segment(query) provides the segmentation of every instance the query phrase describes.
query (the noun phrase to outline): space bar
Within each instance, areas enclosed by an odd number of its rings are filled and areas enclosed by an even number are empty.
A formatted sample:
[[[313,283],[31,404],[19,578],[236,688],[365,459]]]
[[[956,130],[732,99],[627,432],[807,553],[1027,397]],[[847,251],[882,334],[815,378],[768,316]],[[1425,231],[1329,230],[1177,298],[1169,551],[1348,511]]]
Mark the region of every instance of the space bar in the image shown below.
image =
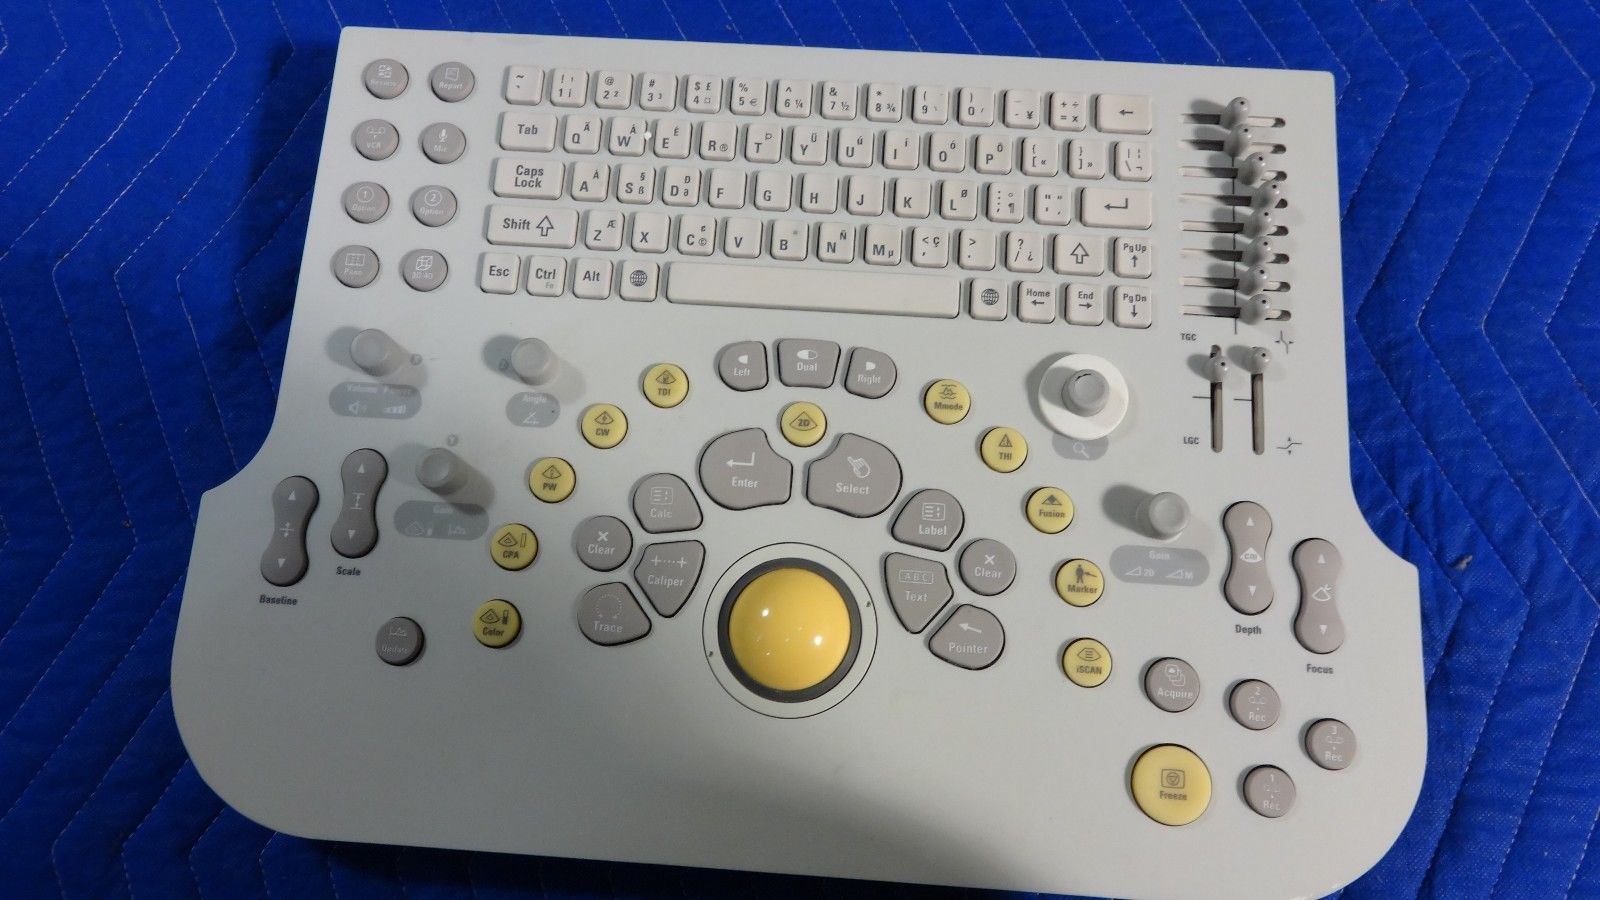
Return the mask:
[[[737,306],[951,318],[959,313],[960,281],[938,276],[784,267],[774,267],[675,262],[670,265],[665,296],[670,302],[699,305]]]

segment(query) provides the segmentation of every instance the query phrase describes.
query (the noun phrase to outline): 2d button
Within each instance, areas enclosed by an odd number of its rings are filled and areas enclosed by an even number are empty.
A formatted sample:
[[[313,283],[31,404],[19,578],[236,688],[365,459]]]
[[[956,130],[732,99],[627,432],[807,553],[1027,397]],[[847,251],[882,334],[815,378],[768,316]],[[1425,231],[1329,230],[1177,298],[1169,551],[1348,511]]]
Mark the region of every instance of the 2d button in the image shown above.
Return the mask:
[[[811,447],[821,441],[826,432],[827,423],[826,416],[821,408],[813,403],[801,401],[792,403],[786,406],[779,416],[781,430],[786,440],[797,447]]]
[[[1017,429],[1006,427],[994,427],[986,432],[980,442],[980,454],[983,461],[991,470],[1002,473],[1015,472],[1026,461],[1028,449],[1025,437]]]
[[[967,603],[956,608],[929,640],[929,648],[937,657],[953,665],[970,670],[981,670],[993,665],[1000,657],[1004,647],[1004,631],[998,618],[988,610]]]
[[[714,502],[726,508],[738,510],[785,503],[790,498],[793,470],[792,464],[773,450],[765,433],[759,428],[749,428],[721,435],[710,443],[702,453],[698,465],[698,473],[702,486]]]
[[[488,546],[489,555],[496,565],[508,571],[519,571],[526,568],[534,562],[538,552],[538,541],[534,532],[525,525],[518,523],[508,523],[499,527],[491,536]]]
[[[371,449],[362,449],[349,453],[341,465],[343,499],[339,515],[331,529],[331,543],[336,552],[347,558],[359,558],[371,553],[378,540],[378,530],[376,516],[376,498],[387,476],[387,463],[382,455]]]
[[[840,351],[839,344],[820,340],[786,339],[777,342],[778,375],[781,383],[793,387],[812,387],[825,388],[833,385]]]
[[[309,566],[305,542],[305,530],[310,517],[318,503],[318,493],[314,483],[302,476],[291,476],[280,481],[272,493],[273,530],[259,567],[262,577],[274,586],[285,587],[300,582]]]
[[[1069,643],[1063,651],[1061,664],[1064,674],[1077,686],[1088,688],[1098,687],[1108,679],[1112,670],[1112,657],[1105,645],[1094,638],[1079,638]]]
[[[619,407],[608,403],[597,403],[586,408],[580,420],[580,431],[584,438],[590,445],[599,449],[608,449],[616,447],[625,438],[628,427],[626,416]]]
[[[1274,766],[1262,765],[1254,768],[1246,775],[1243,784],[1243,796],[1250,809],[1260,815],[1269,818],[1279,818],[1291,810],[1297,795],[1295,784],[1288,774]]]
[[[1144,680],[1144,688],[1147,698],[1157,707],[1167,712],[1182,712],[1192,707],[1198,700],[1200,689],[1200,679],[1193,667],[1185,661],[1177,658],[1164,658],[1156,661],[1146,668]]]
[[[409,74],[403,64],[391,58],[381,58],[371,62],[363,69],[362,78],[367,90],[376,98],[385,100],[393,99],[401,94],[409,84]]]
[[[678,476],[659,472],[642,479],[635,488],[632,499],[633,510],[642,528],[649,533],[679,532],[698,528],[702,523],[701,509],[689,486]]]
[[[1065,530],[1071,523],[1075,514],[1075,508],[1071,497],[1062,489],[1055,487],[1040,487],[1030,494],[1025,505],[1025,515],[1031,525],[1037,530],[1046,534],[1056,534]]]
[[[621,645],[643,638],[650,632],[651,626],[648,618],[626,585],[618,581],[592,587],[582,595],[577,605],[577,623],[582,634],[593,643],[604,646]]]
[[[1017,575],[1017,559],[1007,546],[992,539],[983,538],[971,542],[962,551],[959,558],[960,574],[963,582],[976,593],[988,596],[997,595],[1011,586]]]
[[[358,124],[352,133],[352,144],[363,157],[375,161],[387,159],[399,148],[399,132],[392,123],[379,119],[369,119]]]
[[[744,341],[727,346],[717,356],[717,367],[719,375],[728,387],[738,392],[762,389],[769,383],[765,345],[755,341]]]
[[[807,470],[807,499],[815,505],[857,517],[869,517],[881,513],[894,502],[901,486],[901,469],[895,456],[883,445],[855,434],[842,434],[829,453],[810,463]]]
[[[448,265],[443,255],[436,250],[426,249],[411,250],[403,256],[400,265],[400,274],[408,286],[419,292],[432,292],[445,282],[448,272]]]
[[[1249,679],[1237,683],[1229,693],[1228,704],[1230,715],[1241,725],[1252,730],[1263,730],[1274,725],[1280,716],[1281,704],[1279,695],[1271,685],[1261,680]]]
[[[944,566],[939,562],[896,552],[887,554],[884,561],[885,585],[893,609],[905,629],[913,634],[922,632],[953,597],[953,589]]]
[[[651,367],[642,378],[641,389],[647,400],[654,406],[661,408],[673,408],[682,403],[689,393],[689,380],[683,369],[675,364],[667,363],[659,363]]]
[[[1341,647],[1345,637],[1345,628],[1337,606],[1342,557],[1336,547],[1326,539],[1314,538],[1299,543],[1292,554],[1292,561],[1299,581],[1301,600],[1294,622],[1294,631],[1299,642],[1309,651],[1320,654],[1331,653]]]
[[[473,623],[473,633],[478,642],[487,647],[498,649],[505,647],[512,643],[520,633],[521,625],[520,614],[514,605],[502,599],[493,599],[481,605],[474,614]]]
[[[704,546],[696,541],[679,541],[653,544],[645,548],[633,570],[635,580],[656,612],[662,616],[670,618],[678,613],[689,598],[697,583],[703,567],[705,554]]]
[[[574,532],[574,547],[580,561],[589,568],[599,571],[611,571],[624,564],[632,551],[632,541],[631,532],[621,520],[611,516],[594,516],[581,521]]]
[[[1188,748],[1173,744],[1163,744],[1148,748],[1136,760],[1130,773],[1130,789],[1136,803],[1145,814],[1158,823],[1171,826],[1187,825],[1200,817],[1209,805],[1212,787],[1210,774],[1202,759]]]
[[[386,214],[389,207],[389,195],[383,187],[375,182],[365,181],[352,184],[346,188],[342,195],[342,203],[346,213],[354,221],[364,224],[368,224],[378,221]]]
[[[371,248],[359,245],[346,245],[335,252],[330,263],[332,273],[338,281],[346,287],[359,288],[367,286],[376,278],[379,271],[379,258]]]
[[[897,368],[893,360],[885,353],[867,348],[857,347],[851,351],[843,385],[849,393],[869,399],[877,399],[886,395],[894,386],[897,379]]]
[[[458,102],[467,98],[473,91],[475,84],[475,76],[471,69],[461,62],[452,61],[439,64],[430,72],[429,81],[434,94],[441,100],[448,102]]]
[[[1054,580],[1057,593],[1064,602],[1077,607],[1086,607],[1095,603],[1103,596],[1105,583],[1102,571],[1095,563],[1084,559],[1069,559],[1061,564],[1057,569]]]
[[[378,631],[375,640],[376,654],[383,662],[393,666],[405,666],[415,661],[421,654],[424,644],[424,636],[421,628],[415,621],[407,617],[393,617],[383,624]]]
[[[1315,722],[1307,729],[1304,739],[1305,752],[1318,766],[1331,771],[1343,770],[1352,764],[1357,750],[1357,741],[1354,733],[1344,722],[1334,719],[1323,719]]]
[[[939,489],[923,489],[911,495],[895,519],[892,529],[893,537],[900,542],[932,550],[943,551],[952,546],[964,527],[964,511],[958,501],[949,493]]]
[[[969,391],[961,382],[950,379],[944,379],[931,383],[924,393],[923,401],[925,412],[936,422],[947,425],[955,424],[963,420],[970,410],[972,401]]]
[[[1272,528],[1272,518],[1262,506],[1249,500],[1232,504],[1223,515],[1223,526],[1230,550],[1230,564],[1223,588],[1225,599],[1236,611],[1248,615],[1260,614],[1270,606],[1274,598],[1274,590],[1266,565],[1266,551]]]
[[[530,491],[536,498],[548,503],[558,503],[568,498],[576,487],[576,476],[573,467],[567,460],[557,457],[545,457],[535,460],[529,469],[528,482]]]

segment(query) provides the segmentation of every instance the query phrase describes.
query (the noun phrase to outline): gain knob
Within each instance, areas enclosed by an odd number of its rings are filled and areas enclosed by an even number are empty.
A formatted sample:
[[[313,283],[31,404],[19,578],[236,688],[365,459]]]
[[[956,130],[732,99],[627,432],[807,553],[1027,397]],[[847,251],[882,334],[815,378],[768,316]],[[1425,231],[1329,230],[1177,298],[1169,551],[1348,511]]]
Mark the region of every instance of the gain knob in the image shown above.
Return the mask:
[[[1161,492],[1150,496],[1141,503],[1138,512],[1139,523],[1149,535],[1158,539],[1169,540],[1178,537],[1188,525],[1189,509],[1187,503],[1180,495],[1170,492]]]
[[[373,377],[382,377],[395,371],[408,360],[406,351],[383,331],[376,329],[366,329],[356,334],[350,343],[349,351],[352,362],[359,368]]]
[[[509,359],[509,366],[514,375],[527,384],[534,385],[546,383],[555,377],[560,365],[552,350],[544,341],[536,338],[527,338],[520,341],[513,347]]]
[[[418,462],[416,468],[416,478],[421,485],[441,495],[451,494],[466,486],[472,474],[471,468],[453,451],[439,446],[425,452]]]

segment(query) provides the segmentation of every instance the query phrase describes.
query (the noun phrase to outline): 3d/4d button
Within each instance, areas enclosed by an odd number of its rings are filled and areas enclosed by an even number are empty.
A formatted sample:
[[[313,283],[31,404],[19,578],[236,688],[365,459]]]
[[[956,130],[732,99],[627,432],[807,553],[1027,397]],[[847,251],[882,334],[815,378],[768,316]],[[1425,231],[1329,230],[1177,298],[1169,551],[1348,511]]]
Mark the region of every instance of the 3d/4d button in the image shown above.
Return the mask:
[[[611,571],[623,565],[631,553],[632,540],[630,531],[621,520],[611,516],[593,516],[579,523],[574,534],[574,547],[580,561],[589,568],[599,571]]]
[[[505,647],[512,643],[520,633],[521,623],[520,614],[514,605],[502,599],[495,599],[482,604],[476,611],[473,621],[473,630],[475,638],[484,646],[497,649]]]
[[[530,466],[528,480],[530,492],[537,498],[548,503],[558,503],[570,496],[576,485],[575,471],[569,462],[559,457],[544,457],[537,460]]]
[[[1077,607],[1087,607],[1098,601],[1103,594],[1105,581],[1100,568],[1093,562],[1083,559],[1069,559],[1056,570],[1055,581],[1056,591],[1063,601]]]
[[[724,434],[711,442],[702,453],[697,467],[702,486],[714,502],[726,508],[738,510],[785,503],[790,498],[793,472],[792,464],[773,450],[764,431],[757,428],[749,428]]]
[[[1272,726],[1279,718],[1281,707],[1279,695],[1271,685],[1259,680],[1251,679],[1237,683],[1229,694],[1228,704],[1230,713],[1239,724],[1252,730],[1263,730]]]
[[[768,374],[765,344],[754,341],[745,341],[732,344],[722,350],[717,356],[717,368],[720,377],[729,388],[738,391],[749,391],[764,388],[768,382]]]
[[[858,347],[851,351],[844,383],[846,390],[852,394],[871,399],[877,399],[886,395],[893,387],[897,378],[897,367],[888,355],[876,350]]]
[[[1165,658],[1152,663],[1145,671],[1144,687],[1147,698],[1157,707],[1168,712],[1182,712],[1192,707],[1198,699],[1200,688],[1199,676],[1190,664],[1178,658]]]
[[[339,515],[331,530],[331,543],[336,552],[348,558],[360,558],[371,552],[377,542],[376,499],[387,474],[387,463],[382,455],[371,449],[359,449],[348,455],[341,465],[343,501]]]
[[[1007,427],[998,427],[987,430],[980,443],[980,454],[984,463],[994,471],[1002,473],[1015,472],[1026,461],[1028,450],[1026,439],[1018,430]]]
[[[1274,600],[1274,590],[1266,565],[1266,551],[1272,528],[1272,518],[1260,504],[1243,500],[1230,506],[1223,516],[1223,525],[1230,549],[1230,566],[1224,584],[1225,599],[1237,611],[1249,616],[1264,612]]]
[[[1069,495],[1062,489],[1055,487],[1042,487],[1032,492],[1028,498],[1025,507],[1026,516],[1030,524],[1038,531],[1048,534],[1056,534],[1065,530],[1071,523],[1075,514],[1075,507]]]
[[[830,341],[787,339],[777,342],[778,374],[783,384],[794,387],[814,387],[825,388],[833,385],[840,351],[839,345]]]
[[[1130,773],[1130,789],[1136,803],[1145,814],[1158,823],[1173,826],[1187,825],[1200,817],[1208,807],[1212,789],[1209,771],[1200,757],[1187,748],[1173,744],[1163,744],[1146,749],[1136,760]]]
[[[1079,638],[1068,644],[1062,655],[1062,668],[1065,675],[1076,685],[1087,688],[1098,687],[1108,679],[1112,670],[1112,657],[1104,644],[1092,638]]]
[[[1294,622],[1295,636],[1308,651],[1321,654],[1331,653],[1341,646],[1345,637],[1345,628],[1337,607],[1338,581],[1343,560],[1336,547],[1327,540],[1315,538],[1301,542],[1295,549],[1292,560],[1300,584],[1301,600]]]
[[[424,645],[424,637],[421,627],[413,620],[406,617],[396,617],[390,619],[378,630],[375,641],[375,650],[381,661],[394,666],[405,666],[416,660],[421,653]]]
[[[965,418],[971,407],[971,396],[967,389],[961,382],[950,379],[944,379],[931,383],[924,393],[923,401],[925,412],[936,422],[947,425],[956,424]]]
[[[1243,784],[1243,794],[1247,805],[1255,812],[1267,818],[1277,818],[1286,814],[1293,806],[1297,793],[1293,780],[1282,770],[1274,766],[1262,765],[1254,768],[1246,775]]]
[[[580,429],[584,438],[590,445],[600,449],[609,449],[619,445],[626,436],[628,425],[626,417],[620,408],[612,404],[600,403],[589,406],[584,412],[580,422]]]
[[[264,579],[275,586],[283,587],[295,584],[303,578],[308,568],[305,540],[306,525],[318,502],[318,493],[314,483],[302,476],[291,476],[280,481],[272,493],[273,519],[273,531],[260,563],[260,572]]]
[[[691,595],[702,571],[705,553],[703,545],[696,541],[680,541],[653,544],[645,548],[633,570],[634,578],[657,613],[669,618],[677,614]]]
[[[1015,555],[1004,545],[992,539],[977,539],[968,544],[960,554],[959,563],[961,578],[968,587],[976,593],[988,596],[997,595],[1011,586],[1017,575],[1017,561]]]
[[[954,497],[945,491],[936,489],[923,489],[910,496],[895,519],[892,531],[894,538],[901,542],[931,550],[944,551],[954,544],[964,525],[964,511]]]
[[[802,401],[788,404],[779,416],[781,430],[786,440],[797,447],[811,447],[821,441],[826,432],[827,423],[826,416],[821,408],[816,404]]]
[[[953,589],[944,566],[939,562],[899,553],[891,553],[886,556],[884,564],[886,590],[894,610],[902,625],[911,633],[920,633],[953,597]]]
[[[1357,748],[1356,736],[1345,723],[1335,719],[1322,719],[1312,724],[1305,733],[1304,743],[1306,752],[1313,762],[1325,769],[1334,771],[1343,770],[1353,763]]]
[[[846,433],[840,436],[832,451],[809,464],[807,472],[807,498],[815,505],[858,517],[869,517],[881,513],[894,502],[901,486],[901,469],[895,456],[883,445],[855,434]]]
[[[1000,658],[1005,642],[1004,631],[998,618],[986,609],[971,605],[958,606],[929,640],[929,648],[937,657],[959,667],[971,670],[981,670],[994,664]]]
[[[661,363],[653,366],[647,371],[642,380],[641,388],[647,400],[653,405],[659,408],[673,408],[683,402],[689,391],[689,381],[682,368],[672,363]]]
[[[604,646],[625,644],[646,636],[651,630],[650,621],[626,585],[619,582],[610,582],[590,589],[582,595],[577,606],[577,624],[584,636],[594,643]]]
[[[702,523],[702,514],[698,503],[688,485],[677,475],[658,473],[641,480],[634,490],[632,504],[634,512],[644,530],[651,533],[679,532],[698,528]]]
[[[489,555],[496,565],[508,571],[519,571],[528,567],[536,559],[538,551],[538,540],[531,528],[519,523],[509,523],[499,527],[491,536],[488,547]]]

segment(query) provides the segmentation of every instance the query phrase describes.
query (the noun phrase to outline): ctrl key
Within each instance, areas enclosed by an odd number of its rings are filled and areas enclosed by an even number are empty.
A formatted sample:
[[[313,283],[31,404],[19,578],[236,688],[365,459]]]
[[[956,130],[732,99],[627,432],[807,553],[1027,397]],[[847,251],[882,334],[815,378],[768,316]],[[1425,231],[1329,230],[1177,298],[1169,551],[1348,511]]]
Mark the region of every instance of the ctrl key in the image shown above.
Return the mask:
[[[407,617],[395,617],[390,619],[381,626],[376,636],[375,647],[377,655],[383,662],[393,666],[405,666],[415,661],[421,654],[424,642],[424,635],[418,623]]]

